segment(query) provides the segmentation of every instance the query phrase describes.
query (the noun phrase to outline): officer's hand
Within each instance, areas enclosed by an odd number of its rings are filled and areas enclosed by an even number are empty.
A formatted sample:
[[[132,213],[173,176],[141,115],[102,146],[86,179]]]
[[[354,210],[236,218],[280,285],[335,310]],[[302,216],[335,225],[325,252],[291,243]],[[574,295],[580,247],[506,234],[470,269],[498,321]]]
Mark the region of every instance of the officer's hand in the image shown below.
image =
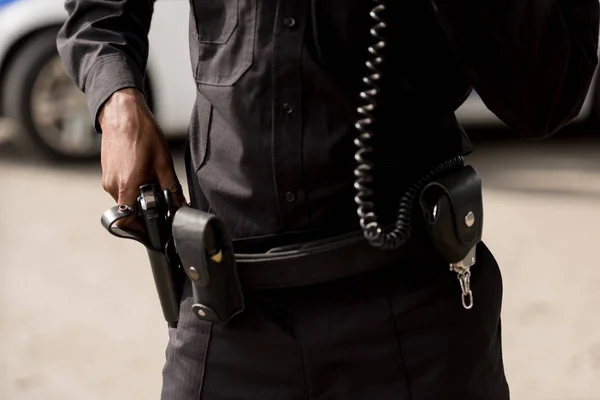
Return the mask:
[[[99,122],[102,129],[102,145],[101,154],[102,176],[102,186],[115,200],[120,205],[127,205],[135,208],[140,186],[154,181],[158,182],[162,189],[167,189],[172,193],[174,202],[177,207],[187,206],[181,185],[175,173],[173,160],[162,132],[146,104],[143,94],[135,89],[123,89],[114,93],[105,104],[99,114]],[[133,218],[121,220],[118,227],[139,230],[140,226]]]

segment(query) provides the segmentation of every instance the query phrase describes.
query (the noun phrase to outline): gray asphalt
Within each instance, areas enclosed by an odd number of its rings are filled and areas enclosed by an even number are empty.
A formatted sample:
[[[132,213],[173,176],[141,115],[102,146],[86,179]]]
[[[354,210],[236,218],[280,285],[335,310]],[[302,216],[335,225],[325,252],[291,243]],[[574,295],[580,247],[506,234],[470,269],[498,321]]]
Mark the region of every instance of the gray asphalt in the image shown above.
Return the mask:
[[[143,247],[135,243],[110,237],[100,226],[98,217],[114,202],[100,187],[100,171],[96,165],[54,166],[28,160],[5,144],[0,146],[0,176],[2,221],[0,225],[0,373],[0,400],[105,400],[158,399],[164,351],[167,337]],[[505,362],[513,396],[517,400],[600,400],[600,266],[596,254],[600,241],[600,142],[587,140],[525,144],[488,143],[479,145],[470,160],[484,177],[486,213],[484,238],[500,263],[504,278],[503,338]],[[178,170],[183,178],[181,157],[177,156]]]

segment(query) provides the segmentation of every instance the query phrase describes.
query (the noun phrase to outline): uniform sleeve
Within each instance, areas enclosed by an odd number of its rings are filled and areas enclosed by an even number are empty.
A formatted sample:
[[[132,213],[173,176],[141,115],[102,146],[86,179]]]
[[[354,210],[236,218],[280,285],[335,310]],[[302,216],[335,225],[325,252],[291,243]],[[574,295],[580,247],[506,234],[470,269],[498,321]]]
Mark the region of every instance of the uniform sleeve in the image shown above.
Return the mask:
[[[69,16],[57,35],[57,46],[59,54],[69,74],[76,84],[86,95],[88,105],[96,130],[101,132],[97,119],[100,108],[115,91],[126,88],[136,88],[142,91],[148,55],[148,37],[155,0],[65,0],[65,7]]]
[[[489,109],[521,136],[539,138],[551,135],[567,124],[580,113],[598,62],[599,0],[432,0],[442,27],[463,63],[468,79]]]

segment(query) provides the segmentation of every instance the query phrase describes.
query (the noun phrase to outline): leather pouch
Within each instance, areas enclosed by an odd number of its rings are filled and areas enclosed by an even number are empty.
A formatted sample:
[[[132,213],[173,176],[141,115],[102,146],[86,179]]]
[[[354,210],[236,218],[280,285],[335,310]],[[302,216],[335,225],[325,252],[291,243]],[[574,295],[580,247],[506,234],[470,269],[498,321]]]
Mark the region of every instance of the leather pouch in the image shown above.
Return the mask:
[[[193,293],[193,310],[196,316],[203,320],[225,324],[244,310],[244,299],[240,284],[232,241],[223,223],[216,215],[187,207],[180,209],[175,213],[172,226],[174,244],[185,272],[191,281]]]
[[[420,197],[420,201],[428,231],[434,245],[449,264],[459,263],[472,254],[475,247],[482,239],[483,221],[483,205],[481,180],[473,167],[467,165],[455,170],[451,170],[435,178],[422,189]]]

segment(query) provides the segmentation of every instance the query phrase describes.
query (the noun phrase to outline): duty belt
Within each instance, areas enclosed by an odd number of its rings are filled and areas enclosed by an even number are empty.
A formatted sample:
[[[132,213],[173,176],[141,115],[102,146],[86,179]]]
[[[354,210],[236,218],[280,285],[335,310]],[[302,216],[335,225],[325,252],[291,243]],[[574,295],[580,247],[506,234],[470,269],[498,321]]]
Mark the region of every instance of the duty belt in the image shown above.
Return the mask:
[[[473,168],[465,166],[438,176],[420,190],[420,199],[428,240],[410,240],[395,250],[382,250],[371,245],[362,231],[328,239],[274,248],[262,254],[250,254],[238,251],[219,216],[188,207],[175,211],[168,191],[162,192],[157,184],[142,185],[136,207],[116,206],[106,211],[102,217],[102,224],[113,235],[138,241],[147,248],[156,286],[164,316],[171,326],[177,326],[182,289],[186,278],[191,279],[194,302],[192,308],[199,318],[212,322],[226,323],[244,309],[243,290],[283,288],[303,286],[327,282],[361,274],[423,254],[427,243],[430,250],[434,249],[450,264],[450,270],[456,272],[461,286],[463,307],[472,308],[469,268],[475,263],[475,249],[481,238],[483,217],[481,182]],[[115,222],[135,214],[145,223],[145,233],[122,230],[115,226]]]
[[[230,240],[224,225],[220,219],[214,215],[189,208],[178,210],[175,215],[172,228],[174,243],[183,268],[192,281],[194,296],[194,310],[200,317],[225,322],[243,309],[243,291],[253,289],[268,289],[304,286],[336,280],[375,270],[410,257],[409,247],[387,252],[372,248],[361,232],[303,244],[275,248],[261,254],[244,254],[235,252],[235,244]]]
[[[326,241],[318,241],[294,248],[275,250],[261,254],[247,254],[239,253],[235,255],[240,280],[244,288],[255,289],[265,289],[304,286],[336,280],[372,271],[397,262],[411,258],[416,253],[414,246],[409,246],[393,251],[383,251],[373,248],[364,237],[362,231],[350,236],[331,238],[332,242]]]
[[[215,215],[188,207],[180,209],[169,217],[169,196],[167,192],[160,193],[155,185],[147,185],[141,188],[141,194],[138,200],[138,216],[145,221],[146,233],[121,230],[115,223],[133,214],[135,210],[130,207],[117,206],[106,211],[102,217],[102,224],[109,232],[118,237],[136,240],[147,248],[154,278],[164,316],[171,326],[176,326],[183,284],[188,277],[192,283],[194,301],[193,310],[200,318],[215,322],[225,323],[244,309],[243,291],[298,287],[328,282],[362,274],[405,260],[413,258],[422,250],[422,241],[411,241],[408,245],[393,251],[382,251],[371,246],[360,231],[335,236],[330,238],[271,248],[263,253],[252,253],[236,251],[237,246],[246,251],[249,246],[239,246],[240,242],[232,241],[221,219]]]

